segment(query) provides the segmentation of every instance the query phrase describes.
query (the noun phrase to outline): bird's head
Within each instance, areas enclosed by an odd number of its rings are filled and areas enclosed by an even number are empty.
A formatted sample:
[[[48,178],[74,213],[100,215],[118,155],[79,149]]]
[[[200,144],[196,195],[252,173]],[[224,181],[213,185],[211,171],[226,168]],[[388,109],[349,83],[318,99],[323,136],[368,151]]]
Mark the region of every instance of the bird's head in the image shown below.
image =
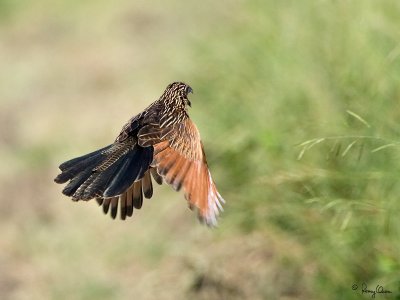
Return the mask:
[[[189,93],[193,93],[193,89],[188,85],[182,82],[175,82],[168,85],[163,95],[166,98],[176,102],[184,106],[186,105],[191,106],[191,102],[189,101],[188,96]]]

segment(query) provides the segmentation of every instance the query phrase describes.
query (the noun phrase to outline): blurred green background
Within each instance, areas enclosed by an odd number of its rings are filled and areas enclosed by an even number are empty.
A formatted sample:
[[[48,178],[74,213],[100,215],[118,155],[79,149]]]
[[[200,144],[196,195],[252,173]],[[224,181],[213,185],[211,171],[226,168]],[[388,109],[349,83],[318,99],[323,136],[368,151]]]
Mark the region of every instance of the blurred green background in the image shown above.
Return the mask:
[[[396,0],[240,1],[101,1],[0,0],[0,299],[358,299],[372,297],[361,292],[362,282],[372,289],[378,284],[393,293],[375,298],[400,299],[400,187],[398,183],[400,151],[397,142],[400,131],[400,2]],[[103,214],[94,202],[76,203],[61,195],[62,187],[53,183],[59,163],[110,143],[127,120],[159,97],[169,82],[185,81],[193,87],[191,116],[200,128],[214,179],[227,202],[217,229],[212,230],[200,225],[187,207],[182,195],[165,186],[157,187],[155,197],[145,202],[143,208],[127,221],[113,221]]]

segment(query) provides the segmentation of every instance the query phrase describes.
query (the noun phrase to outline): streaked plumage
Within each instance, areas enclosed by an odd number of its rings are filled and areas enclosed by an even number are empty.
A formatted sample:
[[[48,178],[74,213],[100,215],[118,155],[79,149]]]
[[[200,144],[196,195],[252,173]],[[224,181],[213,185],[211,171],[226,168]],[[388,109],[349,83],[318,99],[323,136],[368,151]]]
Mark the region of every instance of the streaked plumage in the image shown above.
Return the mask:
[[[151,198],[153,194],[152,177],[159,185],[164,181],[178,191],[182,188],[191,209],[196,208],[200,219],[210,226],[216,225],[216,220],[224,202],[213,181],[208,167],[203,147],[198,129],[188,116],[187,107],[191,105],[187,94],[193,91],[187,84],[176,82],[168,86],[161,97],[141,113],[132,118],[123,128],[113,144],[83,156],[67,161],[59,166],[61,173],[54,180],[58,183],[68,182],[62,193],[71,197],[73,201],[95,199],[103,208],[104,214],[109,212],[112,218],[116,218],[119,208],[121,219],[132,216],[133,210],[142,208],[143,198]]]

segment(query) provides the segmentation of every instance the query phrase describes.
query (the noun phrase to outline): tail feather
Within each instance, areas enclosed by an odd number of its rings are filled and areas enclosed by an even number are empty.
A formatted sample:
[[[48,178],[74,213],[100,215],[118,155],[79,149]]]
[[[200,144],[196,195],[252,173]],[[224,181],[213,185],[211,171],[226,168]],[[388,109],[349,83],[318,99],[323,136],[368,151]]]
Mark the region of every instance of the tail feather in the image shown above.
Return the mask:
[[[104,198],[96,198],[96,200],[99,206],[101,206],[103,204],[104,200]]]
[[[152,182],[151,178],[150,171],[147,171],[144,175],[142,181],[142,187],[144,196],[148,199],[149,199],[152,197],[153,193],[153,189]]]
[[[118,213],[118,207],[119,205],[120,216],[123,221],[127,217],[131,217],[134,209],[139,209],[142,207],[144,198],[151,198],[153,193],[153,187],[151,177],[151,169],[146,171],[141,179],[136,181],[124,192],[118,196],[105,198],[96,198],[97,202],[100,206],[103,205],[104,212],[106,213],[111,210],[110,217],[115,218]]]
[[[122,220],[125,220],[127,213],[127,191],[120,196],[120,215]]]
[[[142,186],[142,182],[140,181],[138,181],[134,183],[133,190],[133,207],[137,209],[139,209],[142,207],[143,201]]]
[[[104,199],[103,207],[103,211],[106,215],[107,214],[110,206],[111,200],[114,198],[106,198],[107,199]]]
[[[163,181],[161,176],[157,173],[157,169],[155,168],[151,168],[150,171],[155,181],[160,185],[162,184],[162,180]]]
[[[130,187],[127,192],[126,207],[126,215],[130,217],[133,215],[133,187]]]
[[[111,216],[114,220],[116,218],[118,210],[119,197],[114,197],[113,199],[112,197],[111,204]]]

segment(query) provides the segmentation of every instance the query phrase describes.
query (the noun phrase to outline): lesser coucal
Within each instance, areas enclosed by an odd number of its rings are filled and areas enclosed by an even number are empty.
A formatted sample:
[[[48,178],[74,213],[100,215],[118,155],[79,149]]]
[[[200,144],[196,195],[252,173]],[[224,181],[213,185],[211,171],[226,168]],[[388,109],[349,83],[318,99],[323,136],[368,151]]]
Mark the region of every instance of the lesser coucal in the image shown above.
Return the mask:
[[[112,219],[116,217],[119,205],[121,220],[132,215],[134,208],[140,209],[143,202],[143,196],[150,199],[153,194],[151,175],[157,183],[161,184],[163,180],[177,191],[183,188],[185,197],[191,209],[197,208],[199,219],[212,226],[216,225],[216,218],[222,209],[223,199],[218,192],[210,174],[199,132],[196,126],[189,118],[187,106],[192,106],[187,94],[193,91],[187,84],[180,82],[174,82],[168,86],[160,98],[139,114],[130,119],[122,129],[114,143],[91,153],[75,158],[63,163],[59,167],[62,172],[55,178],[55,182],[62,183],[69,181],[62,193],[72,197],[73,201],[96,199],[99,204],[103,206],[104,213],[110,212]]]

